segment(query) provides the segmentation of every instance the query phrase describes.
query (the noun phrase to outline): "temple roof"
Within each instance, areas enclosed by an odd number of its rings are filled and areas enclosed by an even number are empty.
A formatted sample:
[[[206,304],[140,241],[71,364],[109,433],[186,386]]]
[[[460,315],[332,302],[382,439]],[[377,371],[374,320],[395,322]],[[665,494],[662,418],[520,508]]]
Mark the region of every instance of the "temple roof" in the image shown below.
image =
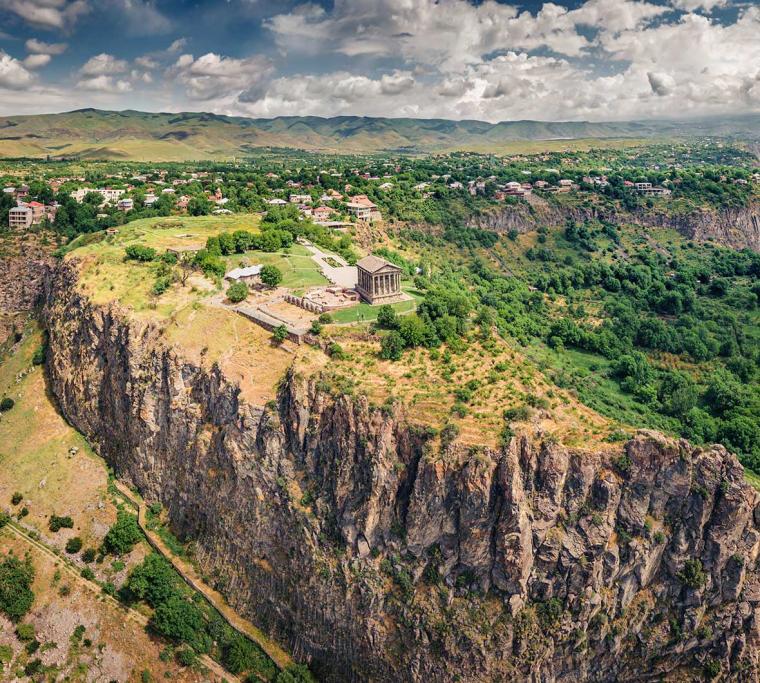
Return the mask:
[[[375,273],[387,268],[391,269],[395,271],[401,271],[400,267],[380,257],[370,255],[357,262],[358,267],[370,273]]]

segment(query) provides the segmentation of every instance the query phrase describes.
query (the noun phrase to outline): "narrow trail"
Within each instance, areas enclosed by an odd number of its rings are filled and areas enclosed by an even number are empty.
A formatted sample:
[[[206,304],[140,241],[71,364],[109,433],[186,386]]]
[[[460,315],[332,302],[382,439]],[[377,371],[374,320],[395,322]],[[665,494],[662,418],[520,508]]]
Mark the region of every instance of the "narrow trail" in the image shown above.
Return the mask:
[[[58,555],[46,545],[30,536],[24,528],[14,522],[11,522],[4,527],[39,552],[60,565],[67,574],[80,585],[121,612],[125,618],[147,628],[149,618],[136,610],[125,605],[112,596],[104,593],[99,585],[94,581],[82,577],[79,568],[67,559]],[[209,656],[204,654],[198,658],[202,665],[220,681],[226,681],[230,683],[240,683],[240,678],[228,672],[218,663]]]
[[[187,584],[206,598],[232,628],[257,643],[282,671],[294,663],[292,657],[282,648],[251,622],[242,617],[230,607],[223,595],[204,582],[192,564],[174,554],[157,534],[148,528],[147,519],[147,506],[141,498],[120,481],[114,480],[115,485],[121,494],[138,509],[138,522],[152,547],[169,561]]]

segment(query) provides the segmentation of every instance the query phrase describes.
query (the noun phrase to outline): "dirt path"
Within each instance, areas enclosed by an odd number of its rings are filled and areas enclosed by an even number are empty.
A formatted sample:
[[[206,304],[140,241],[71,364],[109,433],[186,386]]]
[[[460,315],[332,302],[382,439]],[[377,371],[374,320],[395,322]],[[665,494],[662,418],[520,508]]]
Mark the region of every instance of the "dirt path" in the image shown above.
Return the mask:
[[[21,527],[11,521],[5,528],[57,564],[74,580],[89,591],[95,594],[123,614],[125,618],[138,624],[143,627],[147,627],[149,620],[146,616],[122,603],[112,596],[104,593],[99,585],[95,582],[82,577],[79,568],[65,558],[58,555],[47,546],[33,538]],[[218,681],[226,681],[232,683],[241,681],[238,677],[226,671],[222,666],[207,655],[200,655],[199,660],[206,669],[217,677]]]
[[[213,605],[232,628],[257,643],[281,670],[295,663],[290,655],[252,623],[242,617],[230,607],[223,595],[206,584],[192,565],[185,560],[174,555],[159,536],[147,527],[147,507],[144,501],[124,484],[115,479],[115,484],[120,493],[126,497],[138,510],[138,521],[150,544],[173,565],[176,570],[188,585],[203,595]]]

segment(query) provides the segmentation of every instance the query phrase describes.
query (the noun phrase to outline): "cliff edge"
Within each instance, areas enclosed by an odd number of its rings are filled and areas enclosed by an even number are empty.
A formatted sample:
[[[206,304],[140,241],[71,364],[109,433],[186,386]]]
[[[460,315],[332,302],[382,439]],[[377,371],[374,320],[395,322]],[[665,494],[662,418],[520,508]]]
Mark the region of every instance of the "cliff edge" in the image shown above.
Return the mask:
[[[746,484],[738,460],[722,447],[699,448],[646,431],[625,444],[591,452],[516,436],[502,450],[443,443],[401,407],[373,409],[363,397],[343,395],[318,379],[289,372],[280,385],[277,402],[250,406],[218,368],[202,369],[165,344],[159,327],[131,320],[116,306],[96,306],[77,291],[75,267],[64,263],[48,281],[44,316],[50,339],[47,367],[51,388],[65,417],[92,442],[120,477],[135,485],[146,499],[162,502],[178,535],[195,542],[199,565],[236,608],[306,660],[325,681],[439,681],[528,680],[541,681],[686,680],[720,673],[732,680],[756,680],[759,668],[760,578],[756,565],[760,540],[760,496]]]

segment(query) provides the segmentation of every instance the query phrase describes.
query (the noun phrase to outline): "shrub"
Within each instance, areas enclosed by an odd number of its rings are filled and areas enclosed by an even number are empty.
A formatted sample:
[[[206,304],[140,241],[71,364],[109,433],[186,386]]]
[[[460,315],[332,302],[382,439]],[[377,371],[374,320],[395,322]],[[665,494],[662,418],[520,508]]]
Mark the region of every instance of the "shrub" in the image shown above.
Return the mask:
[[[127,259],[145,262],[153,261],[156,258],[157,254],[156,250],[150,247],[139,245],[131,245],[126,247],[125,251]]]
[[[330,357],[338,360],[343,359],[347,356],[343,348],[336,342],[331,342],[327,348],[327,353]]]
[[[154,295],[159,296],[168,290],[171,284],[171,278],[168,276],[162,276],[157,278],[151,290]]]
[[[283,278],[282,272],[276,266],[270,265],[264,265],[261,270],[260,277],[262,283],[273,288],[280,284]]]
[[[93,548],[89,548],[83,551],[81,556],[82,560],[86,563],[91,563],[95,560],[96,556],[96,550]]]
[[[318,321],[322,324],[328,324],[332,323],[333,319],[331,315],[328,313],[323,313],[319,316]]]
[[[0,412],[6,412],[10,410],[14,407],[15,403],[10,397],[5,397],[0,400]]]
[[[700,559],[693,559],[687,560],[682,571],[678,572],[677,576],[682,583],[690,588],[697,589],[702,588],[706,583],[707,577]]]
[[[124,586],[130,599],[144,600],[153,607],[165,602],[174,595],[178,594],[178,579],[177,575],[169,563],[161,556],[154,552],[144,559],[142,563],[132,570]]]
[[[320,335],[323,329],[323,325],[317,320],[313,320],[310,328],[310,332],[315,335]]]
[[[33,641],[36,637],[36,631],[34,625],[29,623],[20,623],[16,628],[15,632],[20,641],[26,642]]]
[[[93,571],[93,570],[88,567],[86,567],[82,569],[81,574],[82,578],[91,581],[95,579],[95,575]]]
[[[69,516],[63,516],[51,515],[48,526],[51,532],[56,532],[62,528],[73,528],[73,519]]]
[[[11,498],[11,501],[12,505],[17,505],[23,500],[23,496],[24,495],[19,492],[14,492],[14,493]]]
[[[234,303],[238,303],[246,299],[249,292],[248,287],[245,282],[237,281],[230,285],[230,286],[227,290],[227,296],[230,301]]]
[[[279,344],[285,341],[288,335],[288,331],[285,325],[279,325],[273,332],[273,338],[276,343]]]
[[[182,666],[188,667],[193,665],[197,660],[197,656],[195,652],[190,648],[182,648],[177,651],[175,655],[177,662]]]
[[[261,649],[249,640],[241,635],[237,634],[223,650],[222,658],[222,662],[226,669],[234,674],[239,674],[243,672],[252,670],[263,673],[263,670],[274,667],[273,666]]]
[[[383,336],[381,343],[380,357],[383,359],[396,361],[400,359],[405,345],[402,336],[396,331],[394,330]]]
[[[44,362],[46,353],[44,345],[40,345],[35,351],[32,357],[32,361],[33,365],[42,365]]]
[[[199,608],[194,604],[176,594],[157,606],[150,620],[149,625],[155,632],[176,642],[183,642],[193,645],[202,641],[204,622],[203,616]]]
[[[117,521],[109,530],[104,538],[103,545],[106,552],[116,555],[122,555],[130,552],[136,543],[141,539],[142,535],[135,516],[120,510],[117,514]]]
[[[31,589],[34,576],[34,569],[31,561],[28,557],[23,561],[12,555],[7,555],[0,565],[0,609],[12,622],[18,622],[30,609],[34,601],[34,594]]]
[[[74,554],[78,553],[81,549],[83,544],[81,537],[71,537],[66,544],[65,548],[66,552],[70,554]]]
[[[390,305],[386,304],[378,308],[377,323],[378,327],[386,329],[396,329],[398,325],[398,319],[395,310]]]

